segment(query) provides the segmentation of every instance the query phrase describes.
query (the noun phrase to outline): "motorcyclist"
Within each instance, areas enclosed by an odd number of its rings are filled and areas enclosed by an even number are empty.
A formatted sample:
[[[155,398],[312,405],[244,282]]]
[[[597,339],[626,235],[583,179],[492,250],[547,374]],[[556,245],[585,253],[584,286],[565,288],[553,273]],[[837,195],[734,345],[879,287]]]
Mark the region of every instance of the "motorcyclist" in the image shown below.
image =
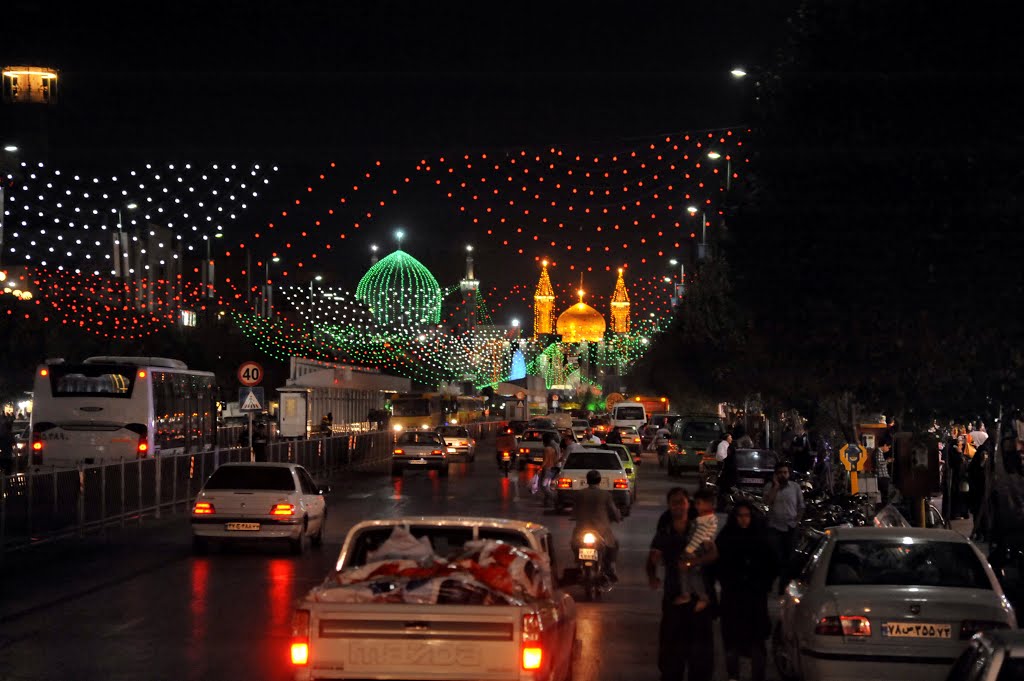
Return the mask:
[[[510,425],[504,425],[498,429],[496,437],[496,462],[500,467],[501,463],[501,455],[504,450],[510,453],[513,465],[516,461],[518,442],[514,430]]]
[[[606,574],[613,583],[618,580],[615,565],[618,549],[617,541],[611,528],[612,522],[621,522],[621,515],[609,491],[600,488],[601,474],[596,470],[590,470],[586,477],[588,487],[578,493],[575,502],[576,525],[573,534],[573,550],[577,551],[579,538],[584,531],[592,531],[599,535],[605,544],[604,564]]]

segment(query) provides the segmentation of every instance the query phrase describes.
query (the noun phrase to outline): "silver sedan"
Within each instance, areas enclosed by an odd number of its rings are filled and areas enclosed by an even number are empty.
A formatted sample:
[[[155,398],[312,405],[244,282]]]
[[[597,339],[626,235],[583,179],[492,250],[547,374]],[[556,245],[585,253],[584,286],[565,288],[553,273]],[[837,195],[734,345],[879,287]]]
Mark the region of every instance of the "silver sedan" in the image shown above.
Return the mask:
[[[783,678],[803,678],[808,681],[944,679],[954,661],[977,631],[1017,627],[1015,615],[990,567],[972,542],[951,530],[938,529],[845,527],[829,529],[798,578],[788,584],[773,639],[773,653]]]

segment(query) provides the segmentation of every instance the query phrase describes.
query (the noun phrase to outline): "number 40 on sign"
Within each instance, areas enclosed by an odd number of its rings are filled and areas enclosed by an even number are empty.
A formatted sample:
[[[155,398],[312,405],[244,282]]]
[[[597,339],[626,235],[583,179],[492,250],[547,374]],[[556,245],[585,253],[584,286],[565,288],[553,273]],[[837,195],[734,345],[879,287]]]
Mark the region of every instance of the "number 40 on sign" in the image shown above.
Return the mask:
[[[250,361],[244,363],[239,367],[237,375],[240,384],[244,386],[253,386],[258,385],[263,381],[264,371],[259,363]]]

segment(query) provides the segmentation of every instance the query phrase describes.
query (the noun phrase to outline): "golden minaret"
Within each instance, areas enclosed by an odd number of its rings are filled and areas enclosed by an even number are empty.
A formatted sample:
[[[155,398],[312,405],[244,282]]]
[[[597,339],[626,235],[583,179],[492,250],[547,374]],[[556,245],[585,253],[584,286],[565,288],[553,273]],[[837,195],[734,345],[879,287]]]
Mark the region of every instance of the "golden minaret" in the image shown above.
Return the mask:
[[[554,293],[547,270],[548,263],[545,259],[542,263],[542,272],[535,291],[534,300],[534,338],[536,339],[540,334],[552,334]]]
[[[623,274],[623,269],[619,267],[617,281],[613,295],[611,299],[611,331],[615,333],[628,333],[630,325],[630,318],[629,314],[630,304],[628,293],[624,283]]]

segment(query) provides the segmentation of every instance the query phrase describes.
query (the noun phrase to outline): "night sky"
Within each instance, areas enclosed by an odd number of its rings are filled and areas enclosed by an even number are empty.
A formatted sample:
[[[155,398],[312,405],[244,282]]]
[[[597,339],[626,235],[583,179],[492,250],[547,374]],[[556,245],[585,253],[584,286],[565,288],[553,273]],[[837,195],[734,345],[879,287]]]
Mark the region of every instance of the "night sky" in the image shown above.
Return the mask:
[[[763,63],[785,39],[785,22],[796,2],[688,2],[666,12],[630,2],[601,7],[555,3],[397,3],[189,2],[155,6],[137,3],[62,4],[5,2],[0,57],[4,64],[31,63],[61,69],[61,102],[45,121],[25,119],[23,112],[0,111],[6,130],[43,129],[48,137],[48,160],[65,168],[122,170],[144,162],[261,161],[281,166],[269,192],[251,207],[245,227],[230,235],[243,242],[281,212],[333,160],[340,185],[355,181],[379,159],[385,167],[372,189],[379,192],[401,180],[421,157],[488,153],[492,156],[558,145],[600,155],[628,149],[652,137],[702,129],[742,128],[743,85],[728,76],[733,65]],[[451,219],[450,207],[422,187],[414,187],[388,206],[374,233],[355,235],[318,263],[335,283],[351,286],[365,268],[370,241],[389,247],[390,224],[407,226],[406,248],[425,261],[445,284],[461,275],[463,243],[478,243],[478,262],[498,286],[536,279],[528,260],[512,271],[505,267],[506,252],[486,245],[482,230]],[[265,239],[253,249],[281,249]]]

